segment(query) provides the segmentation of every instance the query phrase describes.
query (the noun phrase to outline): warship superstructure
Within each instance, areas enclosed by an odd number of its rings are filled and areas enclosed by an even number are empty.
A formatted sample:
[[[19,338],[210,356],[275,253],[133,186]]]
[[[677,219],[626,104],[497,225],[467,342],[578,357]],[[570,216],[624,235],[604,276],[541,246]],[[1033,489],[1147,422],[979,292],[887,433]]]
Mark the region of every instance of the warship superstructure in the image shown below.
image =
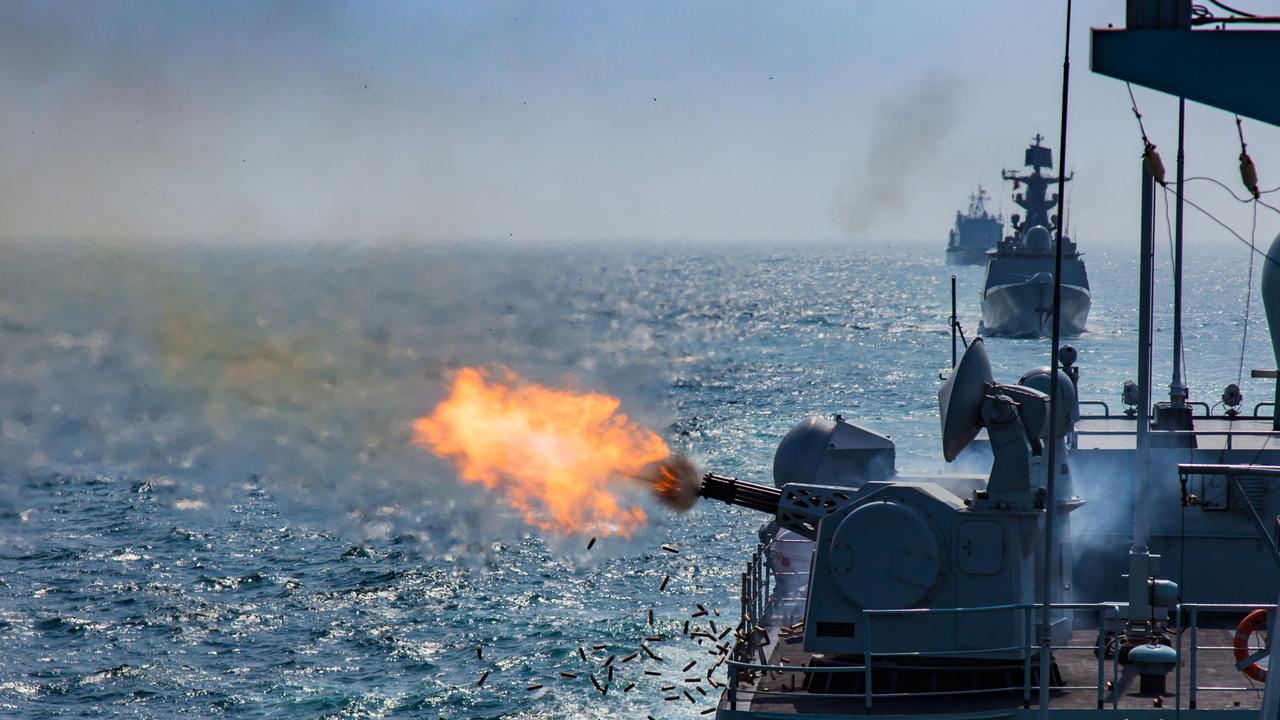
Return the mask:
[[[1012,234],[999,241],[994,253],[987,253],[987,265],[982,294],[982,334],[990,336],[1040,336],[1048,334],[1053,305],[1054,261],[1054,232],[1061,219],[1051,213],[1059,198],[1046,189],[1055,179],[1041,171],[1052,167],[1052,150],[1041,144],[1043,137],[1038,134],[1025,152],[1024,161],[1031,171],[1023,173],[1005,170],[1001,177],[1014,183],[1014,201],[1025,210],[1025,218],[1017,214],[1011,216]],[[1061,320],[1063,333],[1076,336],[1085,330],[1092,299],[1083,257],[1072,240],[1063,234]]]
[[[1149,156],[1142,166],[1143,189],[1137,383],[1125,383],[1125,412],[1112,414],[1105,403],[1078,400],[1082,379],[1074,349],[1063,345],[1052,368],[1032,368],[1013,383],[996,380],[982,339],[971,341],[939,391],[942,455],[948,462],[975,451],[990,470],[984,473],[911,476],[896,473],[893,441],[837,417],[803,421],[781,440],[774,458],[774,484],[766,485],[706,474],[699,494],[772,515],[741,579],[741,614],[717,718],[888,718],[1118,720],[1273,720],[1280,715],[1280,685],[1269,677],[1269,664],[1280,663],[1280,643],[1273,643],[1280,565],[1280,420],[1258,412],[1280,402],[1280,373],[1264,367],[1254,376],[1278,378],[1274,398],[1246,413],[1234,384],[1222,392],[1222,415],[1191,399],[1175,362],[1169,402],[1152,403],[1153,223],[1155,181]],[[1280,32],[1192,31],[1192,6],[1177,0],[1129,0],[1126,29],[1093,30],[1093,70],[1280,126],[1280,96],[1254,91],[1267,83],[1268,59],[1280,55]],[[1261,287],[1277,365],[1280,361],[1280,248],[1278,237],[1267,254]],[[782,562],[807,555],[809,563]]]
[[[980,185],[976,193],[970,194],[967,212],[956,211],[954,228],[949,233],[946,255],[948,265],[979,265],[986,263],[988,251],[993,250],[1001,238],[1003,231],[1003,217],[989,213],[985,205],[989,195]]]

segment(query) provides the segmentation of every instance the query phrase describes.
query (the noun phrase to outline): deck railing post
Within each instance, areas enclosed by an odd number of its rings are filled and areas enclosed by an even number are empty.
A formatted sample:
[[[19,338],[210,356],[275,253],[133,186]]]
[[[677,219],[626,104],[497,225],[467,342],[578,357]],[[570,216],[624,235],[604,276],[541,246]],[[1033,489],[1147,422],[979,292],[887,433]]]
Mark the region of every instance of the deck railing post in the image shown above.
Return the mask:
[[[863,639],[864,661],[864,704],[866,709],[870,710],[872,706],[872,664],[871,631],[872,616],[868,614],[864,614],[864,628]]]
[[[1105,651],[1106,647],[1105,630],[1105,619],[1106,607],[1098,607],[1098,614],[1097,659],[1098,660],[1097,677],[1098,688],[1097,709],[1103,709],[1105,701]]]
[[[736,711],[738,675],[736,664],[730,663],[728,667],[728,675],[727,675],[730,710]]]
[[[1176,628],[1176,642],[1177,662],[1174,669],[1175,675],[1175,710],[1180,710],[1182,701],[1181,692],[1181,683],[1183,656],[1182,651],[1182,633],[1183,629],[1182,610],[1182,605],[1180,602],[1176,608],[1175,622]]]
[[[1191,711],[1196,709],[1197,681],[1197,643],[1198,617],[1197,608],[1193,606],[1190,610],[1189,620],[1190,638],[1190,661],[1188,707]]]
[[[1120,654],[1118,644],[1116,649],[1112,655],[1112,709],[1118,709],[1118,703],[1120,694],[1118,677],[1119,671],[1119,656]],[[1120,610],[1118,605],[1113,605],[1112,608],[1117,626],[1120,626],[1121,622]]]
[[[1024,709],[1030,709],[1031,685],[1032,629],[1032,619],[1033,609],[1029,606],[1023,606],[1024,644],[1023,681],[1023,697]]]

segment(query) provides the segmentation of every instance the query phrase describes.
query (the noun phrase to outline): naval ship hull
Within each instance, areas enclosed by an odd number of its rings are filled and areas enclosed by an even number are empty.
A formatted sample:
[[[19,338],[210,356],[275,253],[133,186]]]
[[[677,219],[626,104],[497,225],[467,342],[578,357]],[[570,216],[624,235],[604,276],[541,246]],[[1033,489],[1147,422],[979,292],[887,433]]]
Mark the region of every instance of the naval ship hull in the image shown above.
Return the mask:
[[[949,247],[946,251],[946,261],[947,265],[984,265],[987,261],[987,249],[978,247],[973,248],[957,247]]]
[[[1052,331],[1052,309],[1053,285],[1051,281],[1036,280],[992,287],[986,291],[982,302],[983,334],[1018,337],[1036,337],[1049,335]],[[1091,305],[1091,294],[1087,288],[1064,284],[1061,288],[1062,311],[1061,316],[1061,332],[1066,335],[1077,335],[1085,331],[1088,316]]]

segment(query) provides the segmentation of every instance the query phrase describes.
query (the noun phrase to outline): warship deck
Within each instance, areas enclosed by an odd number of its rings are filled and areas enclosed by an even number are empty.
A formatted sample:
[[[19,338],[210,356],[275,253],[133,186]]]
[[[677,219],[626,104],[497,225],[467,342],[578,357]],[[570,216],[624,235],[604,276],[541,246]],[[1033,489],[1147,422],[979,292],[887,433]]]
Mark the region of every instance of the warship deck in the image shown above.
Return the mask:
[[[1137,668],[1107,658],[1104,665],[1105,679],[1100,702],[1098,687],[1098,663],[1093,647],[1097,637],[1096,629],[1074,631],[1068,649],[1055,651],[1054,658],[1066,687],[1052,690],[1050,710],[1091,711],[1106,709],[1160,711],[1161,716],[1191,709],[1218,711],[1258,711],[1261,707],[1263,684],[1253,682],[1236,669],[1231,647],[1232,630],[1200,628],[1197,637],[1195,706],[1189,707],[1191,692],[1190,633],[1184,631],[1180,689],[1171,673],[1166,680],[1166,693],[1159,698],[1140,694]],[[952,695],[920,697],[872,697],[872,707],[868,709],[861,694],[816,696],[799,689],[804,681],[801,672],[768,672],[754,684],[740,683],[737,693],[736,712],[749,714],[826,716],[877,715],[974,715],[993,717],[1012,715],[1025,708],[1038,708],[1038,688],[1031,688],[1029,705],[1024,705],[1021,689],[1010,694]],[[800,638],[780,639],[775,631],[771,638],[767,665],[807,666],[814,657],[802,650]],[[734,717],[728,693],[721,700],[720,709],[722,717]],[[1175,691],[1181,690],[1181,702],[1175,703]]]

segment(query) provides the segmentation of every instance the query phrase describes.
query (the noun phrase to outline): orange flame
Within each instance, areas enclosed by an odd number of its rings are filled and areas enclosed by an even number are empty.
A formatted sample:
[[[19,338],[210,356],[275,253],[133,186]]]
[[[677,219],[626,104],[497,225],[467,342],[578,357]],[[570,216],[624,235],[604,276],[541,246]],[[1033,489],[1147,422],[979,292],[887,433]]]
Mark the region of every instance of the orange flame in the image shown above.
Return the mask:
[[[618,412],[620,401],[611,395],[554,389],[523,381],[504,367],[498,379],[478,368],[465,368],[455,374],[450,393],[429,415],[413,422],[413,442],[454,463],[462,480],[499,491],[526,521],[542,529],[557,532],[590,532],[628,536],[648,519],[641,507],[625,506],[609,487],[617,476],[637,477],[648,464],[667,458],[670,450],[661,438]]]

